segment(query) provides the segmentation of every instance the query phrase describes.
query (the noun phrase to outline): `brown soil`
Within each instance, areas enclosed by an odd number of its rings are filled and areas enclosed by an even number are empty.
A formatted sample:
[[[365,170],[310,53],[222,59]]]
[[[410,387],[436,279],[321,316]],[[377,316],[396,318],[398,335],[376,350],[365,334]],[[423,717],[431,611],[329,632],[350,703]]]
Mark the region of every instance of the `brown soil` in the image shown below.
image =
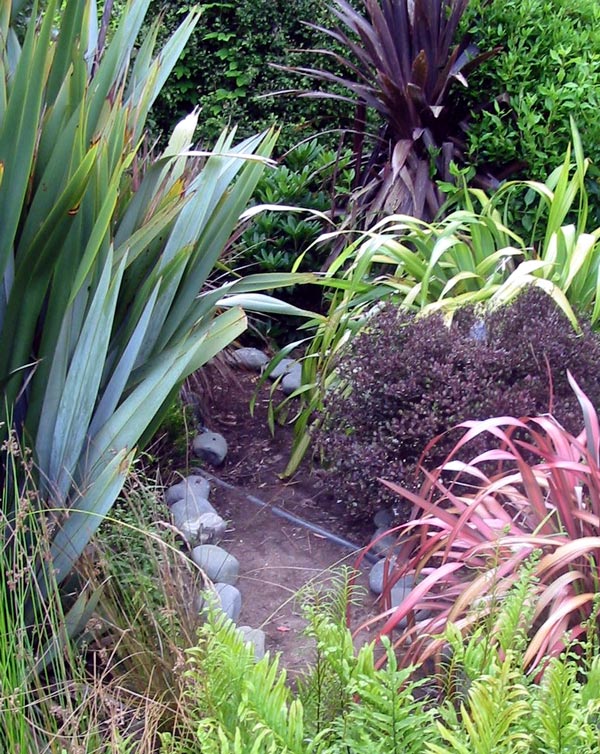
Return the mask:
[[[353,564],[359,552],[344,549],[326,538],[274,515],[269,506],[275,506],[364,547],[373,531],[360,531],[348,521],[342,506],[334,501],[324,488],[319,471],[306,460],[292,479],[284,480],[280,476],[288,461],[292,439],[292,427],[279,425],[272,436],[267,423],[269,385],[262,386],[257,399],[253,417],[250,412],[249,403],[259,381],[256,375],[244,371],[216,370],[210,376],[210,389],[202,398],[205,425],[227,438],[228,453],[225,463],[218,469],[206,469],[224,482],[234,486],[234,491],[212,481],[211,501],[221,516],[230,523],[222,546],[239,559],[241,575],[239,587],[243,602],[239,623],[261,628],[266,632],[268,650],[282,653],[283,666],[293,672],[304,666],[310,651],[308,640],[303,636],[304,622],[301,616],[301,589],[309,583],[326,583],[336,566]],[[360,606],[353,610],[352,621],[355,627],[372,613],[374,601],[367,588],[367,577],[361,573],[355,581],[362,594]],[[267,504],[263,507],[250,501],[248,494]],[[190,468],[198,463],[190,458]]]

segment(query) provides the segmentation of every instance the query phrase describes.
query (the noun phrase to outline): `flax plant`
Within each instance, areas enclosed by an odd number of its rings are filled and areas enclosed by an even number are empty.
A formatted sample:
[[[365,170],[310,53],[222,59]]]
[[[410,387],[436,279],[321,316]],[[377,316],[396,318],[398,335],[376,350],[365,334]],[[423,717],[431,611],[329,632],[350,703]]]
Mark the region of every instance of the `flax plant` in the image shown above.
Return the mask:
[[[413,504],[410,522],[397,529],[400,539],[396,565],[390,568],[384,591],[385,600],[399,578],[410,573],[416,584],[399,606],[388,607],[380,617],[382,634],[389,634],[407,615],[411,626],[399,639],[405,663],[425,659],[441,648],[440,633],[449,621],[465,632],[480,616],[492,614],[494,604],[503,599],[517,580],[521,565],[536,555],[531,571],[530,599],[535,603],[527,625],[528,642],[522,658],[525,668],[537,668],[551,656],[559,656],[572,642],[597,642],[600,545],[600,424],[596,410],[569,373],[569,379],[582,409],[583,429],[577,436],[571,435],[550,415],[526,418],[502,417],[461,423],[463,434],[442,466],[424,473],[425,479],[418,494],[388,482],[388,487]],[[488,436],[490,447],[467,462],[457,461],[455,455],[475,437]],[[492,620],[487,629],[495,633],[499,628]]]
[[[252,193],[275,141],[274,133],[265,133],[234,145],[235,131],[224,131],[210,154],[193,150],[193,136],[199,115],[196,110],[176,126],[162,155],[143,157],[144,125],[151,106],[199,19],[199,9],[192,9],[161,49],[156,49],[159,19],[137,43],[150,0],[129,0],[107,47],[97,27],[98,10],[94,0],[49,1],[41,18],[35,2],[22,44],[10,24],[19,5],[3,0],[0,5],[0,297],[0,379],[5,399],[3,440],[11,428],[32,447],[40,499],[51,532],[50,559],[58,583],[63,581],[118,495],[137,445],[146,438],[181,382],[242,332],[247,324],[242,305],[262,306],[260,295],[245,299],[243,295],[284,283],[280,275],[258,275],[208,288],[205,283]],[[3,513],[10,521],[20,514],[9,499]],[[46,569],[40,565],[40,590],[49,591],[42,576]],[[287,285],[307,278],[302,275],[284,280]]]

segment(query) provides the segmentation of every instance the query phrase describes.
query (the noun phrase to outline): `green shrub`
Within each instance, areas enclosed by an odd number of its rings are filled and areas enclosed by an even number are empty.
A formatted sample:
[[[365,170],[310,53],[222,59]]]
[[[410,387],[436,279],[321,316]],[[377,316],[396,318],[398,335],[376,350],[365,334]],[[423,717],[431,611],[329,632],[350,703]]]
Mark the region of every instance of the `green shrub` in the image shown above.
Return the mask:
[[[580,413],[577,401],[568,384],[566,370],[570,369],[594,403],[600,405],[600,387],[596,376],[600,367],[600,340],[584,323],[582,336],[577,336],[568,320],[547,294],[532,286],[509,305],[478,316],[473,308],[459,311],[449,328],[440,314],[418,317],[388,305],[351,344],[337,369],[338,386],[326,396],[323,423],[317,434],[317,444],[329,470],[327,477],[330,489],[358,517],[367,517],[394,499],[377,479],[381,477],[413,488],[419,459],[429,441],[461,421],[505,415],[525,416],[548,411],[552,404],[556,417],[570,430],[577,431]],[[426,458],[427,464],[441,464],[455,442],[451,436],[439,442]],[[407,503],[396,505],[399,517],[405,519],[411,507]],[[552,397],[548,375],[552,376]]]
[[[258,182],[253,198],[255,204],[284,205],[284,211],[264,211],[255,217],[251,225],[244,231],[234,249],[236,266],[242,266],[253,272],[269,272],[290,271],[300,255],[304,254],[300,269],[317,270],[323,266],[330,248],[322,245],[308,249],[321,234],[331,229],[325,218],[291,209],[293,207],[311,210],[326,214],[333,219],[336,214],[336,205],[349,195],[353,173],[350,167],[351,154],[348,150],[340,154],[324,146],[319,140],[315,139],[298,145],[289,151],[274,170],[266,171]]]
[[[180,538],[169,522],[170,516],[162,500],[162,488],[137,471],[131,475],[109,517],[104,520],[92,544],[93,559],[85,559],[80,569],[92,588],[102,592],[102,598],[95,611],[91,649],[100,651],[94,655],[106,675],[116,678],[128,705],[135,707],[138,699],[159,702],[161,726],[172,725],[181,691],[181,667],[184,649],[194,645],[199,624],[196,596],[205,586],[205,578],[183,550]]]
[[[308,88],[302,78],[275,68],[271,64],[307,63],[308,57],[293,51],[321,46],[322,36],[304,25],[303,21],[327,22],[331,15],[321,0],[294,0],[290,2],[266,0],[241,0],[235,3],[220,0],[202,5],[203,12],[199,26],[157,102],[153,114],[156,124],[167,133],[173,123],[199,103],[202,110],[201,137],[211,142],[231,121],[237,123],[240,135],[244,136],[276,124],[284,130],[278,144],[282,151],[316,131],[339,128],[350,123],[353,116],[352,106],[337,102],[328,104],[291,95],[265,96],[273,92]],[[190,3],[161,3],[164,7],[164,29],[173,29]],[[162,6],[156,2],[155,15]]]
[[[236,243],[232,245],[226,260],[229,266],[252,273],[289,272],[292,268],[307,271],[323,269],[332,248],[330,243],[315,243],[321,234],[329,231],[348,196],[353,176],[350,150],[340,152],[327,148],[321,140],[314,139],[302,143],[291,149],[280,161],[276,168],[263,173],[254,193],[253,202],[256,207],[278,205],[281,209],[265,209],[254,215]],[[322,308],[322,289],[316,286],[292,286],[279,292],[278,298],[300,307],[318,311]],[[296,338],[297,322],[294,317],[277,317],[259,321],[256,326],[262,334],[282,344]]]
[[[487,49],[499,45],[504,49],[500,54],[481,66],[469,79],[470,88],[464,94],[473,105],[480,103],[482,92],[508,95],[508,101],[498,101],[494,107],[473,112],[473,124],[467,133],[470,158],[474,164],[488,163],[495,171],[513,163],[515,167],[525,168],[529,177],[543,180],[550,167],[555,167],[556,156],[564,152],[570,140],[569,116],[573,117],[581,133],[585,152],[597,167],[600,155],[600,123],[597,116],[600,105],[600,5],[594,0],[576,0],[568,3],[556,0],[472,0],[467,25],[475,41]],[[600,175],[596,166],[590,176],[595,180]]]

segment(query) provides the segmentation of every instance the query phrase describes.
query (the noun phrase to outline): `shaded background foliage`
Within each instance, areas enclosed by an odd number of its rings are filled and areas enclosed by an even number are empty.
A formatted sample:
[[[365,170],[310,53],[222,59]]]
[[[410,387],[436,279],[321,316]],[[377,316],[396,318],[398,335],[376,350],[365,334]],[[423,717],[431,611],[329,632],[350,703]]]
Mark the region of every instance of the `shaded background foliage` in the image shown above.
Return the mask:
[[[275,124],[283,129],[277,148],[281,153],[302,139],[321,131],[350,126],[354,115],[353,106],[338,102],[317,102],[294,95],[262,96],[273,92],[310,88],[299,76],[274,68],[271,64],[289,65],[305,63],[306,57],[293,51],[322,45],[323,35],[304,25],[303,21],[329,22],[330,15],[325,4],[319,0],[241,0],[237,2],[204,3],[200,24],[154,108],[155,125],[161,131],[168,131],[169,125],[199,103],[201,107],[200,133],[203,140],[211,141],[229,123],[237,123],[239,136],[244,136]],[[155,3],[151,14],[164,13],[164,34],[174,28],[192,3],[165,2]],[[338,135],[331,135],[331,144],[337,143]]]
[[[494,174],[509,166],[531,179],[543,179],[559,154],[564,153],[570,141],[569,115],[573,117],[582,136],[584,152],[592,161],[589,189],[598,194],[600,146],[600,126],[597,115],[600,104],[600,5],[594,0],[578,0],[568,3],[557,0],[471,0],[463,26],[477,44],[485,44],[486,48],[502,46],[499,56],[484,63],[469,79],[470,87],[462,96],[472,109],[472,118],[467,135],[469,160],[475,164],[488,164]],[[483,92],[500,98],[489,108],[479,108]]]
[[[449,328],[440,314],[420,318],[388,304],[365,331],[356,338],[338,364],[339,385],[325,399],[325,419],[316,441],[329,469],[327,477],[329,487],[357,518],[365,518],[395,499],[378,480],[379,476],[415,489],[418,460],[430,440],[462,421],[505,415],[528,416],[552,410],[568,431],[579,432],[580,413],[577,400],[568,384],[566,370],[570,369],[596,406],[600,400],[600,386],[596,378],[600,364],[600,338],[584,323],[581,337],[546,293],[530,287],[511,304],[478,317],[472,307],[458,312]],[[451,433],[441,440],[425,460],[427,468],[441,464],[456,442]],[[400,519],[407,516],[411,506],[395,501]]]

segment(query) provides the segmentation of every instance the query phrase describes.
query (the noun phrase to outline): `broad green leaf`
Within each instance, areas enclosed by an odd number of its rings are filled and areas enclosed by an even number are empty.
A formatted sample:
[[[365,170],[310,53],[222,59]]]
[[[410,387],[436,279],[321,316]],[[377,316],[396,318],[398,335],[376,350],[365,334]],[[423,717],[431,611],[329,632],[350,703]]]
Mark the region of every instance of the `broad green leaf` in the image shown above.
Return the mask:
[[[47,471],[49,484],[56,487],[62,501],[71,483],[78,460],[85,451],[86,438],[102,374],[101,366],[106,357],[123,266],[111,281],[112,259],[111,253],[106,261],[101,278],[85,320],[62,387],[58,406],[49,405],[42,413],[39,431],[49,432],[52,437],[52,447]],[[54,424],[48,427],[45,417],[55,415]]]

